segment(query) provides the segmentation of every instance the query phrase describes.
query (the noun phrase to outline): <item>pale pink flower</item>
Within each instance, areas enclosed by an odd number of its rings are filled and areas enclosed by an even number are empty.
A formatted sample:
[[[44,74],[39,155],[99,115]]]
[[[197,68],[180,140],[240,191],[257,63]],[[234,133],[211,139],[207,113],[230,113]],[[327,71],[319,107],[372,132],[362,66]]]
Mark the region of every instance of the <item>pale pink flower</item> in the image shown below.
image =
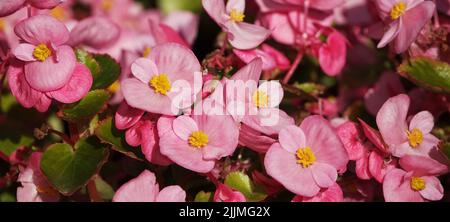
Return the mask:
[[[332,186],[320,190],[319,193],[312,197],[304,197],[299,195],[295,196],[292,200],[292,202],[343,202],[343,194],[342,190],[338,184],[334,183]]]
[[[422,29],[431,18],[433,15],[435,9],[435,5],[432,1],[416,0],[377,0],[376,4],[379,11],[379,15],[387,27],[385,32],[377,47],[381,48],[393,41],[396,54],[397,53],[401,53],[407,50],[414,41]]]
[[[21,183],[21,187],[17,187],[17,202],[55,202],[59,200],[60,194],[54,189],[51,186],[47,181],[40,169],[40,161],[43,153],[37,152],[33,152],[29,158],[27,167],[25,169],[21,168],[19,176],[17,181]]]
[[[246,202],[246,198],[245,197],[241,192],[237,191],[235,191],[227,186],[223,184],[219,184],[214,194],[214,199],[213,197],[214,202]]]
[[[290,61],[279,51],[272,47],[267,44],[262,44],[261,49],[241,50],[237,49],[233,49],[234,54],[240,58],[244,63],[248,64],[254,59],[258,57],[262,59],[262,69],[265,71],[272,71],[275,69],[282,71],[287,70],[290,66]]]
[[[113,198],[113,202],[185,202],[186,194],[184,190],[180,186],[176,185],[168,186],[160,190],[159,184],[157,183],[155,175],[151,172],[145,169],[139,176],[129,181],[121,186],[116,192]]]
[[[181,45],[174,43],[167,43],[159,45],[152,49],[148,58],[141,58],[135,61],[131,67],[133,78],[126,79],[121,82],[121,89],[127,103],[131,106],[148,112],[160,114],[173,115],[179,114],[177,110],[184,108],[193,103],[192,97],[200,91],[202,87],[195,87],[196,74],[201,75],[201,68],[197,59],[191,50]],[[181,104],[177,104],[173,99],[178,96],[181,97]],[[200,75],[198,81],[202,80]]]
[[[239,128],[230,115],[210,115],[202,114],[204,115],[180,116],[176,118],[165,117],[161,117],[158,122],[158,129],[160,140],[161,153],[166,156],[174,162],[183,167],[190,170],[201,173],[205,173],[209,172],[214,168],[215,162],[223,157],[232,155],[238,144]]]
[[[117,42],[121,34],[121,29],[117,24],[107,17],[96,16],[87,18],[79,22],[71,31],[69,44],[74,47],[80,45],[87,46],[96,50],[102,49],[110,47]]]
[[[244,22],[245,0],[228,0],[226,6],[225,5],[223,0],[202,0],[203,7],[209,15],[224,31],[228,33],[228,39],[231,45],[236,48],[245,50],[254,48],[261,44],[270,35],[270,31],[258,25],[250,24]]]
[[[27,5],[40,9],[49,9],[54,7],[58,5],[64,1],[61,0],[2,0],[0,3],[0,17],[10,15]]]
[[[408,125],[407,118],[408,110],[410,103],[410,99],[406,94],[401,94],[387,100],[380,109],[376,117],[376,121],[382,137],[389,150],[394,156],[399,157],[406,155],[415,155],[430,156],[434,152],[436,152],[436,146],[439,142],[438,138],[431,134],[434,124],[433,117],[431,113],[427,111],[423,111],[418,113],[411,118]]]
[[[348,156],[341,142],[328,122],[320,116],[311,116],[304,119],[299,127],[293,126],[289,126],[281,130],[279,134],[279,143],[273,144],[266,154],[264,163],[267,173],[282,184],[290,191],[298,195],[308,197],[312,197],[319,193],[322,188],[327,188],[333,186],[337,178],[337,171],[345,168],[348,161]]]
[[[430,158],[421,156],[405,156],[400,159],[400,166],[404,169],[394,169],[388,172],[383,182],[383,190],[385,201],[390,202],[413,202],[434,201],[442,199],[444,190],[439,180],[436,176],[448,172],[448,167]]]

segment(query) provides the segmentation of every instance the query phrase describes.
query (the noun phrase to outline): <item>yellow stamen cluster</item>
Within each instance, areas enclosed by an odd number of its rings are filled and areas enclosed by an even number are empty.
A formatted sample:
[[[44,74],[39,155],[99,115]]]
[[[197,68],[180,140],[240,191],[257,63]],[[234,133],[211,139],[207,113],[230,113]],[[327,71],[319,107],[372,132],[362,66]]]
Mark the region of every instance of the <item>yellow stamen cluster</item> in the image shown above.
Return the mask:
[[[6,22],[2,19],[0,19],[0,31],[4,31],[4,30],[6,26]]]
[[[234,21],[235,22],[243,22],[245,17],[245,15],[241,12],[235,9],[232,9],[230,13],[230,20]]]
[[[252,98],[253,102],[256,107],[261,108],[268,107],[269,101],[269,97],[265,92],[258,90],[253,93]]]
[[[310,166],[315,163],[316,159],[316,158],[313,152],[310,147],[304,147],[306,148],[301,148],[297,149],[296,153],[297,161],[298,164],[302,165],[303,168],[306,168]]]
[[[66,14],[64,10],[61,6],[58,6],[54,8],[50,11],[50,15],[55,18],[61,21],[65,20],[66,18]]]
[[[393,20],[395,20],[397,19],[405,13],[406,9],[406,3],[402,2],[399,2],[393,6],[390,12],[390,15]]]
[[[209,141],[208,135],[206,134],[202,131],[195,131],[189,136],[188,141],[190,145],[197,148],[201,148],[207,145]]]
[[[114,4],[114,0],[102,0],[101,5],[102,9],[107,12],[111,10],[113,8]]]
[[[167,94],[171,89],[171,83],[167,75],[165,74],[162,74],[152,77],[149,83],[151,87],[155,90],[156,93],[159,93],[163,95],[167,95]]]
[[[120,84],[118,80],[117,80],[107,88],[108,91],[112,93],[117,93],[115,92],[119,91],[120,87]]]
[[[414,148],[418,146],[423,140],[423,134],[419,129],[415,128],[412,130],[407,132],[407,136],[409,141],[410,146]]]
[[[36,46],[33,52],[33,57],[39,61],[44,62],[46,59],[52,55],[52,51],[49,49],[47,45],[43,44],[40,44]]]
[[[143,57],[148,57],[150,55],[151,51],[151,47],[146,47],[143,52]]]
[[[419,177],[412,177],[410,183],[411,189],[416,190],[414,191],[419,191],[424,189],[426,188],[426,184],[425,180]]]

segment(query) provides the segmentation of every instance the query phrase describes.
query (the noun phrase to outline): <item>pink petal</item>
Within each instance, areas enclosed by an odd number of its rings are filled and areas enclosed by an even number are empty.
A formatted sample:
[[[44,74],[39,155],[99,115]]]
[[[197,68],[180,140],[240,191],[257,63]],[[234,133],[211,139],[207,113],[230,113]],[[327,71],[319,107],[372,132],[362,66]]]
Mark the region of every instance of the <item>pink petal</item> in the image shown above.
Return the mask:
[[[71,78],[67,84],[58,90],[54,91],[48,93],[51,97],[63,103],[73,103],[78,101],[86,95],[90,89],[93,81],[93,78],[89,69],[85,65],[81,64],[76,64],[74,71]]]
[[[141,145],[142,141],[142,137],[140,127],[142,126],[142,122],[138,122],[130,128],[126,130],[125,135],[125,139],[127,143],[131,146],[136,146],[134,147]]]
[[[41,92],[37,91],[30,87],[25,78],[23,71],[23,63],[16,60],[14,60],[8,69],[7,73],[8,79],[8,83],[12,93],[16,98],[19,103],[26,108],[30,108],[34,106],[39,100],[43,95]]]
[[[64,45],[57,48],[56,54],[55,56],[60,60],[56,61],[54,56],[48,58],[43,62],[38,61],[25,64],[25,75],[27,80],[31,87],[35,89],[43,92],[47,92],[57,90],[66,85],[71,78],[73,74],[76,64],[76,60],[75,55],[72,48]]]
[[[356,174],[359,179],[365,180],[369,180],[371,177],[370,171],[369,168],[369,157],[367,154],[367,156],[360,159],[356,160],[355,169]]]
[[[240,192],[239,191],[235,191],[223,184],[219,184],[214,194],[214,199],[213,197],[214,202],[245,202],[246,200],[245,196]]]
[[[384,179],[383,184],[383,190],[384,198],[386,202],[423,202],[423,199],[419,193],[420,192],[413,191],[410,186],[410,178],[405,178],[406,172],[400,169],[393,169],[387,173]]]
[[[276,61],[267,53],[261,50],[257,49],[247,50],[243,50],[233,49],[233,53],[237,56],[244,62],[247,64],[251,61],[256,58],[261,58],[263,63],[262,68],[264,70],[271,70],[275,68],[276,68]]]
[[[62,3],[64,1],[62,0],[26,0],[30,3],[29,4],[36,8],[41,9],[49,9],[53,8],[58,5]]]
[[[174,30],[170,27],[164,24],[155,22],[150,20],[150,32],[155,39],[155,40],[157,44],[170,43],[176,43],[184,46],[189,47],[189,44]]]
[[[305,135],[301,129],[299,127],[295,126],[288,126],[280,131],[278,136],[279,142],[282,148],[289,152],[293,154],[295,154],[298,149],[301,148],[305,148],[306,146],[306,139]]]
[[[139,176],[129,181],[120,187],[116,192],[113,198],[113,202],[155,202],[158,194],[159,189],[156,180],[155,175],[151,172],[145,169]]]
[[[174,132],[180,139],[185,140],[187,141],[189,137],[194,131],[198,131],[198,127],[196,123],[191,117],[187,116],[178,116],[173,122],[173,128]]]
[[[36,60],[33,55],[33,54],[35,47],[34,45],[25,43],[21,43],[23,44],[19,44],[14,50],[13,53],[16,58],[23,61],[27,62],[36,61]]]
[[[117,42],[121,34],[120,27],[110,19],[105,17],[90,17],[79,22],[71,31],[70,36],[70,45],[75,47],[81,44],[91,47],[95,49],[102,49],[110,46]]]
[[[400,144],[406,141],[406,130],[408,129],[406,125],[406,118],[410,101],[409,97],[404,94],[400,94],[387,100],[383,105],[377,114],[376,119],[377,125],[383,138],[385,143],[389,146],[396,144]]]
[[[395,20],[395,21],[389,24],[389,28],[388,29],[384,34],[382,38],[379,43],[378,42],[377,48],[381,48],[385,46],[397,37],[401,29],[403,24],[401,19],[397,20]]]
[[[0,3],[0,17],[4,17],[12,14],[24,6],[25,0],[2,0]]]
[[[270,31],[258,25],[251,24],[243,22],[237,23],[232,22],[228,22],[227,27],[230,35],[229,37],[229,41],[232,46],[238,49],[242,49],[243,50],[255,48],[268,38],[270,34]]]
[[[141,137],[141,148],[142,152],[148,161],[154,164],[163,166],[167,166],[172,163],[167,157],[161,154],[159,145],[159,141],[158,132],[156,127],[153,122],[149,120],[145,120],[142,124],[139,129],[139,133]]]
[[[307,197],[297,196],[291,201],[294,202],[343,202],[343,192],[339,185],[335,182],[333,185],[327,188],[323,189],[316,195],[312,197]]]
[[[381,183],[383,181],[384,175],[385,173],[383,169],[384,167],[384,161],[383,157],[378,154],[377,152],[373,151],[369,154],[368,161],[368,169],[370,173],[377,181]]]
[[[419,191],[420,195],[424,198],[428,200],[435,201],[440,200],[443,198],[444,194],[444,190],[442,185],[437,177],[433,176],[425,176],[421,178],[424,179],[426,184],[424,189]]]
[[[399,162],[401,167],[405,170],[409,172],[410,171],[414,172],[414,175],[420,176],[433,175],[437,176],[438,175],[442,175],[448,172],[449,170],[448,166],[442,164],[435,160],[428,157],[413,155],[406,155],[406,156],[401,157]]]
[[[203,7],[210,17],[217,23],[222,26],[226,21],[226,19],[224,15],[225,13],[225,6],[224,1],[220,0],[202,0],[202,3]]]
[[[411,120],[411,121],[409,125],[409,129],[410,131],[414,129],[415,128],[419,129],[423,134],[427,134],[430,133],[433,128],[434,124],[434,120],[433,116],[430,112],[426,111],[424,111],[417,113]]]
[[[51,16],[45,15],[37,15],[21,21],[15,26],[14,30],[17,36],[25,41],[34,45],[43,44],[52,44],[56,46],[59,46],[65,43],[69,40],[69,32],[65,25],[56,19]]]
[[[130,106],[124,101],[123,101],[120,105],[115,115],[115,125],[117,129],[121,130],[128,129],[139,121],[144,113],[144,111],[139,109],[134,108]]]
[[[148,84],[153,76],[158,75],[160,74],[156,65],[152,60],[145,58],[140,58],[133,62],[131,66],[131,71],[134,76],[135,77],[141,81],[146,84]]]
[[[344,36],[337,32],[334,32],[328,36],[326,44],[322,45],[319,50],[319,62],[322,69],[325,73],[331,76],[335,76],[339,74],[343,69],[346,62],[346,40]]]
[[[276,142],[276,140],[268,136],[266,136],[248,126],[244,124],[242,124],[240,129],[239,140],[239,144],[243,146],[247,147],[257,152],[261,153],[265,153],[270,147],[270,146]]]
[[[311,167],[311,171],[314,179],[318,186],[322,188],[326,188],[332,186],[335,182],[337,178],[337,170],[332,166],[328,164],[316,162]]]
[[[376,130],[371,127],[361,119],[358,118],[359,121],[362,127],[364,134],[373,145],[375,145],[376,148],[383,153],[388,154],[389,154],[389,152],[388,148],[385,144],[382,137],[381,136],[380,132]]]
[[[156,202],[185,202],[186,197],[186,193],[180,186],[174,185],[172,186],[168,186],[161,190],[156,198]]]
[[[317,115],[313,115],[308,117],[304,119],[300,126],[304,133],[307,139],[306,145],[310,147],[314,153],[316,157],[318,162],[330,164],[334,167],[339,170],[344,168],[348,162],[348,158],[347,153],[341,142],[328,122],[322,117]]]
[[[35,105],[36,110],[38,110],[40,112],[46,112],[51,104],[51,102],[52,102],[50,98],[49,99],[46,95],[42,95],[44,96],[41,96],[37,103]]]
[[[187,11],[175,11],[170,13],[165,17],[163,22],[167,25],[174,29],[174,30],[182,35],[183,39],[184,39],[191,45],[193,44],[197,36],[198,30],[199,21],[199,17],[197,14]]]
[[[229,15],[233,9],[238,11],[239,12],[244,12],[245,10],[245,0],[233,0],[231,1],[227,1],[226,7],[226,11]]]
[[[261,47],[262,50],[270,55],[275,61],[278,69],[283,70],[284,70],[288,69],[291,65],[289,60],[283,53],[279,51],[267,44],[262,44]]]
[[[177,115],[179,111],[173,112],[171,108],[172,104],[170,98],[155,92],[148,84],[143,84],[140,80],[133,78],[123,80],[121,84],[121,89],[125,99],[128,104],[132,107],[143,110],[148,112],[155,113],[170,115]]]
[[[424,1],[411,9],[406,11],[404,15],[399,18],[403,23],[399,33],[395,41],[395,50],[397,53],[401,53],[407,50],[409,47],[415,40],[422,29],[425,25],[425,24],[429,22],[435,10],[435,3],[428,1]]]
[[[264,165],[268,174],[283,185],[286,189],[299,195],[306,196],[310,197],[316,195],[320,191],[320,187],[316,183],[314,179],[310,168],[304,168],[298,164],[296,158],[294,154],[290,153],[282,148],[279,143],[274,143],[271,147],[266,154],[264,161]]]
[[[367,149],[364,145],[364,139],[361,128],[355,123],[350,121],[348,121],[337,128],[336,132],[343,144],[346,150],[350,160],[357,160],[364,157],[364,155],[367,151]]]

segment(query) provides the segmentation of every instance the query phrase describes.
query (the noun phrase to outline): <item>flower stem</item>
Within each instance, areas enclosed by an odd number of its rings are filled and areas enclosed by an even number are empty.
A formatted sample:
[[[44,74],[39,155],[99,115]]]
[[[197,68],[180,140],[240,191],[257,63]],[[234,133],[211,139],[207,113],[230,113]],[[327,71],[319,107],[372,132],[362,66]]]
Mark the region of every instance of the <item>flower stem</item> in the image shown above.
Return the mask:
[[[103,202],[103,201],[98,192],[95,184],[95,180],[93,179],[91,179],[87,185],[87,188],[89,196],[91,202]]]
[[[213,182],[216,187],[219,186],[219,182],[215,176],[210,172],[205,175],[212,181],[210,182]]]
[[[77,123],[70,123],[68,124],[70,135],[70,139],[73,143],[74,145],[79,139],[79,135],[78,128],[76,124]]]
[[[293,75],[298,66],[301,61],[303,57],[303,52],[299,50],[295,59],[289,70],[282,81],[283,84],[287,84]]]

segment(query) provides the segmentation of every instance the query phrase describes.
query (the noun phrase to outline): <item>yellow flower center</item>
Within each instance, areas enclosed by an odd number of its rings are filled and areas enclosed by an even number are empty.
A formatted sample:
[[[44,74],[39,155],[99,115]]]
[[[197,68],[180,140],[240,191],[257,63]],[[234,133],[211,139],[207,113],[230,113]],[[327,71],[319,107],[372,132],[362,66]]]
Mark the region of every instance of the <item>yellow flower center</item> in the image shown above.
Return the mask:
[[[304,147],[306,148],[301,148],[297,149],[296,153],[297,161],[298,164],[302,165],[303,168],[306,168],[310,166],[315,163],[316,159],[316,158],[313,152],[310,147]]]
[[[399,2],[393,6],[390,12],[390,15],[393,20],[395,20],[399,18],[399,17],[403,15],[406,9],[406,4],[403,2]]]
[[[411,131],[409,131],[408,130],[407,135],[409,142],[410,146],[414,148],[418,146],[423,140],[423,134],[419,129],[415,128]]]
[[[152,78],[150,81],[150,86],[154,89],[156,93],[159,93],[163,95],[167,95],[167,92],[170,91],[171,87],[171,84],[169,79],[167,75],[165,74],[161,74],[153,77]]]
[[[52,55],[52,51],[47,47],[48,46],[44,44],[40,44],[36,46],[33,52],[33,57],[42,62],[43,62],[49,57]]]
[[[253,93],[252,97],[254,105],[258,107],[258,108],[267,107],[269,103],[269,97],[265,92],[258,90]]]
[[[113,8],[114,4],[114,0],[102,0],[101,5],[101,6],[103,10],[108,12],[109,11]]]
[[[50,15],[55,18],[61,21],[65,20],[66,19],[66,15],[64,9],[62,7],[58,6],[54,8],[50,11]]]
[[[2,19],[0,19],[0,31],[4,31],[4,30],[6,26],[6,22]]]
[[[143,52],[143,57],[148,57],[150,55],[151,51],[151,47],[146,47]]]
[[[118,80],[117,80],[107,88],[108,91],[112,93],[116,93],[120,88],[120,84]]]
[[[426,185],[426,184],[425,180],[419,177],[412,177],[410,183],[411,188],[416,191],[419,191],[425,189]]]
[[[201,148],[207,145],[209,141],[208,135],[206,134],[202,131],[195,131],[189,136],[188,141],[190,145],[197,148]]]
[[[235,22],[243,22],[245,17],[246,16],[242,13],[244,12],[237,11],[236,9],[232,9],[230,13],[230,19]]]

